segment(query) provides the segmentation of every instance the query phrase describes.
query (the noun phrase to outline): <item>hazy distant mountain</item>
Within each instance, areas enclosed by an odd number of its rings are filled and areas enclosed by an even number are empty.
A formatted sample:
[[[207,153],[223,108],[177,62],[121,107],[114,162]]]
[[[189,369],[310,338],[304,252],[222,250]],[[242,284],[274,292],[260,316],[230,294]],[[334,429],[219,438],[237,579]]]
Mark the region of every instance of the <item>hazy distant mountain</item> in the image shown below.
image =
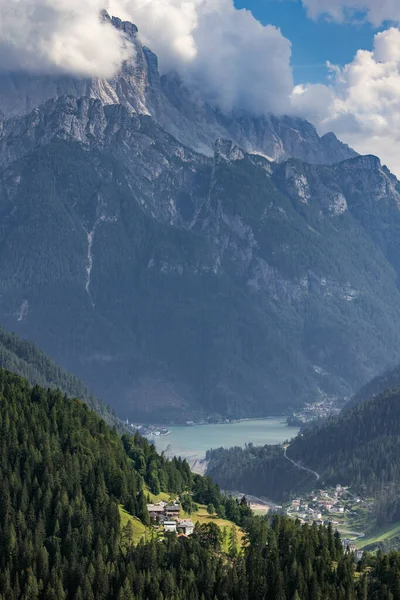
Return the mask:
[[[31,338],[125,414],[148,420],[182,419],[207,414],[239,416],[282,412],[323,392],[349,394],[387,365],[389,358],[400,361],[397,341],[400,328],[400,297],[397,281],[400,213],[396,179],[373,157],[358,157],[330,166],[309,165],[294,159],[279,164],[246,153],[231,141],[217,140],[212,157],[199,154],[178,142],[149,116],[134,114],[122,105],[103,105],[99,99],[61,97],[33,110],[29,115],[3,121],[0,126],[0,270],[0,317],[7,326]]]

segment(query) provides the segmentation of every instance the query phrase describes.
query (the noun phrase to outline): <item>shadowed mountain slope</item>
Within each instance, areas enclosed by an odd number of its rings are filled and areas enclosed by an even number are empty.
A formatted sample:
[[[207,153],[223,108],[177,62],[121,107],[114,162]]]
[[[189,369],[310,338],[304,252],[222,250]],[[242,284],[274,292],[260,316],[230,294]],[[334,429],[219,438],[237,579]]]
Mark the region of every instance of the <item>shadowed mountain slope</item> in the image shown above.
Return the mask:
[[[280,165],[247,153],[229,140],[217,139],[212,158],[197,153],[179,143],[148,116],[133,114],[123,105],[104,105],[97,99],[65,97],[49,101],[31,114],[2,121],[0,129],[0,267],[2,271],[0,313],[6,327],[33,339],[58,362],[79,375],[97,393],[116,406],[120,414],[146,420],[185,420],[190,415],[255,416],[282,412],[324,393],[347,395],[385,367],[389,353],[396,347],[400,324],[399,291],[397,286],[399,223],[397,180],[373,157],[358,157],[333,165],[311,165],[292,159]]]

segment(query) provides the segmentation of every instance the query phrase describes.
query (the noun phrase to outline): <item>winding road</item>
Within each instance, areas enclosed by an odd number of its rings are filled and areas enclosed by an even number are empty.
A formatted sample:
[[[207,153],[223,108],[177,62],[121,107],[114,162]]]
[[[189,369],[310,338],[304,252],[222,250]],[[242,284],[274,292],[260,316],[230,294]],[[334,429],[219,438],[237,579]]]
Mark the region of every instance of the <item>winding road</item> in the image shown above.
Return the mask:
[[[318,482],[320,479],[320,475],[316,472],[298,463],[287,456],[287,449],[288,448],[284,447],[284,457],[296,467],[300,469],[308,472],[314,475]]]

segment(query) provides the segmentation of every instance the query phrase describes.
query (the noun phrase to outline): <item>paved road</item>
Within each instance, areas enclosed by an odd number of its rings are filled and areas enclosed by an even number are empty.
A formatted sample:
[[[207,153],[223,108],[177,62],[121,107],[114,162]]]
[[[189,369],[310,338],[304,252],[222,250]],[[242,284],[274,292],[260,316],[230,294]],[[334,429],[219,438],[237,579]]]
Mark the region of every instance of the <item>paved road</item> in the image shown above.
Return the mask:
[[[285,446],[284,451],[284,457],[289,461],[296,467],[302,470],[309,472],[315,476],[318,482],[319,479],[320,481],[320,475],[316,472],[308,468],[293,460],[287,456],[287,450]]]

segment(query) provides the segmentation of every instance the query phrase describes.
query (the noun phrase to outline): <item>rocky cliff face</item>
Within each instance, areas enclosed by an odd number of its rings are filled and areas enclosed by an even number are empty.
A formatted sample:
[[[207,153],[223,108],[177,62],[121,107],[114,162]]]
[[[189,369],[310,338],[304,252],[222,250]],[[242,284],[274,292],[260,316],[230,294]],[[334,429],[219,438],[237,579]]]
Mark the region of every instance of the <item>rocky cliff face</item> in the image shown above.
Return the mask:
[[[232,139],[247,152],[264,155],[274,161],[283,161],[291,157],[317,164],[338,162],[357,155],[352,149],[338,141],[333,133],[320,138],[312,125],[303,119],[287,116],[278,118],[271,115],[264,117],[254,117],[246,113],[225,115],[191,94],[176,74],[170,74],[160,77],[157,58],[150,50],[141,44],[136,26],[104,13],[104,17],[124,33],[134,46],[134,58],[124,64],[120,72],[112,80],[75,78],[64,76],[31,76],[25,73],[0,73],[0,116],[7,117],[24,115],[51,98],[70,95],[79,98],[85,96],[101,100],[103,104],[121,104],[136,114],[151,115],[159,125],[183,144],[200,153],[212,156],[214,143],[219,138]]]
[[[312,165],[293,158],[279,164],[248,152],[230,139],[217,138],[211,156],[195,152],[165,131],[156,120],[126,102],[116,105],[97,99],[71,96],[53,99],[28,114],[0,122],[0,318],[7,327],[34,339],[62,364],[77,373],[124,415],[145,420],[178,420],[208,414],[246,416],[282,412],[321,393],[348,394],[392,361],[399,361],[400,297],[398,286],[400,223],[398,181],[373,157],[357,157],[332,165]]]

